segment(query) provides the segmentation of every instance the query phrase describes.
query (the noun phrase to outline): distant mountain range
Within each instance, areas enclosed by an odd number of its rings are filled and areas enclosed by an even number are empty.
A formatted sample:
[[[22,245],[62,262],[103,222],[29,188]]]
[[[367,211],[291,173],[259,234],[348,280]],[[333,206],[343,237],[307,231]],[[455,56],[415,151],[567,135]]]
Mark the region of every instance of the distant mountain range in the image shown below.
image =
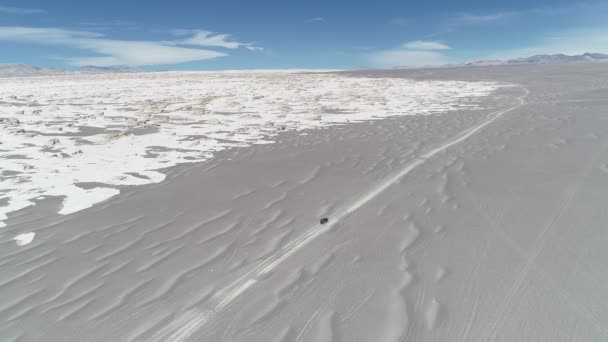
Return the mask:
[[[23,77],[48,76],[82,74],[114,73],[126,73],[141,72],[141,70],[127,67],[108,67],[86,66],[80,68],[76,70],[66,70],[55,68],[43,68],[34,66],[20,65],[10,65],[6,66],[0,66],[0,77]]]
[[[460,67],[464,66],[469,67],[492,66],[517,65],[556,64],[557,63],[594,62],[608,61],[608,54],[596,53],[586,53],[579,55],[574,55],[556,54],[550,55],[546,54],[508,60],[482,60],[474,61],[459,65],[452,64],[443,67]],[[109,67],[87,66],[82,67],[76,70],[66,70],[55,68],[45,68],[23,65],[10,65],[6,66],[0,66],[0,77],[17,77],[40,76],[68,75],[81,74],[120,73],[127,73],[142,72],[144,71],[128,67]]]
[[[538,55],[522,58],[507,60],[482,60],[466,63],[465,66],[487,66],[510,65],[521,65],[544,64],[564,63],[581,62],[589,62],[608,61],[608,54],[594,53],[585,53],[580,55],[572,55],[572,56],[563,54],[543,55]]]

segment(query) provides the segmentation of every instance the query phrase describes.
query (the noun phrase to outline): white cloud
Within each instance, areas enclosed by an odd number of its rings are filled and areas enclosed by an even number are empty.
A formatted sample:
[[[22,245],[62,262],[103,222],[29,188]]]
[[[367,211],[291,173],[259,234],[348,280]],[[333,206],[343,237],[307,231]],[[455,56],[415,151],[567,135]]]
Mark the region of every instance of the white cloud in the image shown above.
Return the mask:
[[[446,50],[451,49],[450,47],[442,43],[435,41],[426,41],[419,40],[415,41],[408,42],[402,45],[402,47],[406,49],[423,50]]]
[[[72,39],[85,39],[100,38],[104,36],[98,33],[86,31],[75,31],[52,28],[41,28],[19,27],[0,27],[0,40],[9,41],[52,44],[67,43]]]
[[[404,43],[399,47],[394,49],[382,50],[371,53],[366,55],[371,65],[378,67],[417,67],[443,65],[448,63],[447,58],[442,51],[452,49],[448,45],[435,41],[429,41],[417,40]]]
[[[253,43],[244,43],[233,41],[231,35],[227,34],[218,34],[213,32],[202,30],[174,30],[171,32],[175,35],[180,36],[190,35],[191,36],[176,43],[196,46],[219,47],[230,49],[235,49],[241,47],[248,47],[253,46]]]
[[[109,39],[98,33],[85,31],[77,31],[54,28],[6,27],[0,27],[0,40],[6,41],[44,45],[51,45],[66,46],[94,52],[101,56],[68,59],[73,65],[83,65],[87,64],[100,66],[121,65],[142,66],[151,65],[176,64],[186,62],[211,59],[226,56],[224,52],[203,49],[179,47],[172,42],[134,41]]]
[[[26,8],[16,7],[6,6],[0,5],[0,13],[15,14],[43,14],[48,12],[46,11],[41,9],[31,8]]]
[[[78,47],[94,51],[107,57],[84,58],[73,64],[80,65],[96,65],[100,66],[121,65],[132,65],[136,66],[147,65],[153,65],[174,64],[200,60],[206,60],[226,56],[226,53],[209,50],[194,49],[163,45],[155,42],[95,39],[81,42]]]
[[[263,47],[253,46],[245,46],[245,48],[251,51],[264,51],[265,49]]]
[[[489,14],[478,15],[480,14],[462,13],[457,15],[452,19],[454,24],[471,24],[486,23],[498,21],[519,14],[516,12],[497,12]]]

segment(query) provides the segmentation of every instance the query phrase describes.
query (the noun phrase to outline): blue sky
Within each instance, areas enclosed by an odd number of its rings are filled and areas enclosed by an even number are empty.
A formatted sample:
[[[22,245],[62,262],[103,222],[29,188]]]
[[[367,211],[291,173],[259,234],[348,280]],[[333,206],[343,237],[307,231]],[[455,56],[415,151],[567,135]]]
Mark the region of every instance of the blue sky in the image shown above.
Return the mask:
[[[503,59],[543,53],[559,53],[608,52],[608,3],[604,1],[489,1],[319,1],[315,0],[299,1],[238,1],[232,0],[210,1],[178,0],[118,1],[114,0],[100,1],[54,0],[40,1],[0,1],[0,64],[25,64],[51,67],[72,68],[85,65],[127,65],[152,69],[193,70],[289,68],[342,68],[438,65],[482,59]]]

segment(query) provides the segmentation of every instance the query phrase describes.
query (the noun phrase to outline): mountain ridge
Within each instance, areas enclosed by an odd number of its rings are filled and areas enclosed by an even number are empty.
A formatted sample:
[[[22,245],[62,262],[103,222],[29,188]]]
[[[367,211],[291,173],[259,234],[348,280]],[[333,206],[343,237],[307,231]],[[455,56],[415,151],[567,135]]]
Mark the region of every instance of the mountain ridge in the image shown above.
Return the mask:
[[[555,54],[540,54],[527,57],[505,60],[481,60],[469,62],[464,64],[466,66],[488,66],[511,65],[522,65],[545,64],[563,63],[584,62],[593,62],[608,61],[608,54],[596,53],[590,53],[588,52],[583,54],[577,55]]]
[[[143,72],[140,70],[128,67],[110,67],[84,66],[75,70],[67,70],[56,68],[48,68],[33,66],[18,64],[13,64],[11,65],[0,66],[0,77],[25,77],[48,76],[70,75],[77,74],[88,74],[111,73],[128,73]]]

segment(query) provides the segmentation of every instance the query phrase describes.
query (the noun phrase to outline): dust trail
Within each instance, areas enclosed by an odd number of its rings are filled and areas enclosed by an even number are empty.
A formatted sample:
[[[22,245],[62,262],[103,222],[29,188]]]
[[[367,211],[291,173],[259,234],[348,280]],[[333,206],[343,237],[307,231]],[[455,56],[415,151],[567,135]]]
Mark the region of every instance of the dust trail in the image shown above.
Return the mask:
[[[445,143],[431,150],[419,157],[407,166],[373,187],[349,205],[332,215],[327,224],[317,224],[273,255],[267,258],[255,267],[216,293],[208,302],[205,308],[190,310],[180,315],[157,333],[149,341],[159,341],[179,342],[184,341],[211,322],[214,317],[225,309],[234,301],[266,275],[272,271],[284,261],[321,235],[330,230],[348,216],[368,203],[390,187],[401,180],[407,174],[434,156],[467,139],[505,114],[521,107],[527,103],[526,98],[529,92],[525,87],[519,86],[525,93],[517,99],[519,103],[509,108],[493,112],[487,116],[487,119],[459,134]]]

